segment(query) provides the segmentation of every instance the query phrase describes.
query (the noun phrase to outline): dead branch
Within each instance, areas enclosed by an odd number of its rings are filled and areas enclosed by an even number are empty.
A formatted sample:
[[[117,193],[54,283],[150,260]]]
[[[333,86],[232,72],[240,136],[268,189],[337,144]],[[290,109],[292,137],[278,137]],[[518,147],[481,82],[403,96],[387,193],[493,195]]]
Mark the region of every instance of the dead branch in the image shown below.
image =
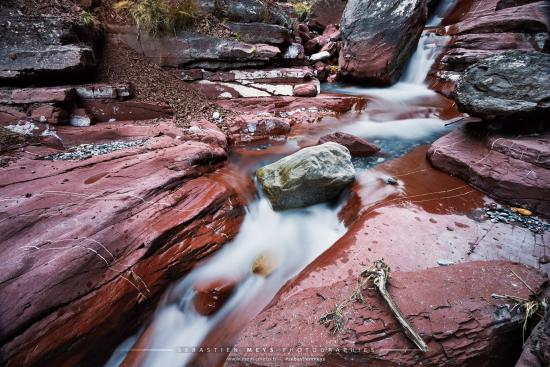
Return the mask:
[[[390,267],[382,260],[377,260],[372,267],[362,272],[361,276],[373,282],[373,283],[380,293],[388,305],[390,309],[402,327],[408,338],[424,353],[428,351],[428,347],[421,337],[411,326],[399,308],[395,303],[386,288],[386,285],[389,277]]]

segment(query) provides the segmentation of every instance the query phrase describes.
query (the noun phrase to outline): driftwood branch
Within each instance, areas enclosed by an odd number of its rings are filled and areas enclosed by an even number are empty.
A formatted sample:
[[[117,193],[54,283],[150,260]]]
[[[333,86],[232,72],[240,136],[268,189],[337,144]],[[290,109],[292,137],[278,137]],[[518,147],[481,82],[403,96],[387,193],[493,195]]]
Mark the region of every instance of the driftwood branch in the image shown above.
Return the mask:
[[[411,326],[399,308],[395,303],[386,288],[387,281],[389,276],[390,270],[389,266],[382,260],[377,260],[372,267],[364,271],[361,276],[372,281],[386,302],[403,329],[408,338],[423,352],[428,352],[428,346],[417,332]]]

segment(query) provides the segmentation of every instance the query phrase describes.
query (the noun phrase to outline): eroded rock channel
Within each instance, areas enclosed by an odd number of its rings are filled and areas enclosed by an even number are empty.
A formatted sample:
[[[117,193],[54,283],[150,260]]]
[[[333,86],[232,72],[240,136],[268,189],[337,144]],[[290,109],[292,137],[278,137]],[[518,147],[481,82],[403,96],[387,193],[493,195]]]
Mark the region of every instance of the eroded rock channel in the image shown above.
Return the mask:
[[[0,363],[7,366],[418,366],[548,366],[548,300],[550,188],[548,110],[550,105],[549,6],[545,1],[461,0],[424,1],[332,0],[303,1],[225,0],[38,1],[8,0],[0,5]],[[382,297],[379,278],[369,277],[373,263],[387,265],[387,297]],[[410,331],[426,345],[426,351],[418,350]]]

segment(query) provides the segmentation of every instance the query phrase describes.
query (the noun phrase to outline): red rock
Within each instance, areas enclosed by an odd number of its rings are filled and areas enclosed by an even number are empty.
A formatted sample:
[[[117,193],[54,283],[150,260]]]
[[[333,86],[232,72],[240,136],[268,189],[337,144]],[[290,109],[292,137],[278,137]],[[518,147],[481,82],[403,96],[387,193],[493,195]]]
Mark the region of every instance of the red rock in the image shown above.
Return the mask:
[[[227,138],[225,134],[214,124],[205,119],[195,120],[190,123],[190,127],[187,131],[187,137],[191,140],[200,141],[209,144],[222,147],[222,148],[227,149],[228,145]]]
[[[52,105],[41,105],[31,110],[31,119],[35,121],[46,123],[54,124],[58,124],[64,122],[67,118],[66,111]]]
[[[316,37],[314,38],[309,40],[304,44],[304,48],[306,55],[310,55],[316,53],[320,48],[320,37]]]
[[[398,80],[407,61],[413,53],[427,18],[427,0],[416,0],[405,3],[395,0],[381,2],[377,0],[349,0],[342,17],[341,26],[343,45],[339,58],[339,68],[342,76],[383,85],[390,85]]]
[[[527,33],[546,32],[550,31],[550,20],[547,15],[548,9],[548,4],[544,1],[539,1],[535,3],[479,14],[478,16],[468,18],[455,24],[447,29],[447,34],[454,35],[468,33],[489,33],[512,32],[523,32]]]
[[[43,88],[8,89],[0,90],[0,103],[11,104],[21,104],[66,102],[72,100],[74,95],[74,89],[71,87],[45,87]]]
[[[550,141],[550,133],[544,133],[537,136],[518,136],[515,134],[489,133],[482,129],[468,128],[463,127],[455,130],[433,143],[428,153],[428,157],[434,166],[459,177],[467,181],[473,186],[500,200],[533,210],[545,215],[550,215],[550,173],[547,162],[539,159],[539,155],[544,158],[548,156],[547,148]]]
[[[345,7],[348,0],[324,0],[322,1],[314,1],[311,9],[308,24],[310,28],[320,31],[324,30],[327,26],[335,24],[340,24],[340,20]]]
[[[105,122],[113,119],[117,121],[127,121],[146,120],[158,118],[167,118],[172,116],[173,112],[169,105],[161,103],[138,101],[88,100],[83,100],[82,105],[94,118],[98,122]]]
[[[318,144],[323,144],[327,142],[335,142],[344,146],[349,150],[352,156],[366,157],[376,153],[381,149],[377,146],[363,139],[350,134],[345,133],[341,132],[335,132],[324,136],[320,137]]]
[[[309,110],[316,110],[318,114],[329,112],[332,115],[348,112],[354,109],[360,111],[365,108],[367,102],[365,98],[355,96],[335,95],[323,93],[314,98],[308,99],[293,97],[267,97],[225,100],[216,101],[218,104],[228,109],[235,111],[260,114],[269,111],[276,115],[287,115],[302,109]]]
[[[242,114],[233,118],[228,118],[226,122],[229,125],[233,140],[237,143],[249,142],[265,140],[272,138],[278,139],[289,134],[291,129],[290,123],[286,119],[276,118],[266,118],[265,115]]]
[[[185,70],[181,70],[181,73],[179,77],[182,80],[187,81],[191,81],[203,79],[203,70],[201,69],[183,69]]]
[[[27,114],[18,108],[11,106],[4,105],[0,105],[0,123],[2,124],[16,122],[21,120],[25,120],[27,118]]]
[[[188,272],[198,261],[219,248],[236,234],[244,213],[240,197],[222,180],[204,175],[219,167],[220,162],[226,159],[226,152],[219,146],[193,141],[183,141],[177,136],[182,132],[172,123],[165,121],[143,125],[124,123],[90,126],[84,135],[75,128],[62,126],[56,129],[65,144],[106,142],[127,137],[148,138],[142,145],[79,161],[59,161],[37,160],[25,153],[3,170],[0,180],[0,195],[14,199],[2,203],[3,219],[0,224],[1,256],[5,259],[0,277],[2,300],[0,307],[0,329],[2,362],[6,366],[79,364],[102,365],[106,354],[136,329],[154,307],[159,296],[168,285]],[[27,151],[40,155],[51,153],[51,148],[28,146]]]
[[[194,285],[193,287],[197,293],[196,294],[193,300],[196,311],[202,315],[208,316],[213,314],[219,310],[223,306],[225,302],[232,294],[237,284],[235,280],[227,279],[217,279],[212,281],[202,282]]]
[[[329,24],[325,29],[322,34],[323,36],[328,38],[328,40],[333,41],[337,41],[341,40],[341,32],[338,28],[338,27],[332,24]]]
[[[356,269],[355,273],[339,279],[335,279],[320,287],[306,289],[291,295],[279,295],[271,305],[253,320],[241,335],[233,351],[226,361],[225,366],[246,366],[245,358],[256,358],[255,365],[260,366],[274,365],[270,362],[263,362],[261,357],[278,357],[275,363],[285,365],[294,358],[322,358],[325,365],[335,366],[350,365],[360,360],[362,364],[378,366],[393,365],[406,366],[455,364],[460,365],[473,365],[481,360],[496,364],[506,364],[517,355],[517,350],[520,345],[523,315],[509,312],[503,301],[492,299],[491,294],[512,294],[522,297],[529,297],[529,290],[518,282],[511,270],[524,279],[536,289],[543,289],[547,277],[535,269],[515,263],[502,261],[470,263],[410,272],[392,272],[389,292],[412,325],[428,344],[428,353],[420,353],[405,335],[394,317],[375,289],[362,291],[367,303],[352,303],[344,312],[344,331],[335,335],[317,321],[326,313],[348,300],[357,285],[356,276],[363,268]],[[252,349],[248,352],[246,346],[266,346],[276,349],[275,353]]]
[[[336,42],[330,41],[322,47],[319,52],[324,52],[324,51],[328,52],[331,56],[337,51],[337,46]]]
[[[441,42],[442,51],[440,56],[433,65],[429,81],[432,88],[448,96],[454,91],[455,84],[463,70],[482,59],[496,55],[508,50],[541,51],[545,52],[549,45],[549,41],[536,36],[536,32],[546,33],[550,28],[550,21],[546,15],[548,12],[547,5],[542,1],[535,2],[527,1],[531,4],[525,5],[526,1],[509,1],[522,5],[513,7],[499,6],[500,1],[492,0],[482,2],[474,0],[467,2],[459,2],[443,21],[444,27],[439,28],[436,33],[444,35],[453,35],[446,46],[445,41]]]
[[[293,91],[293,95],[299,97],[315,97],[318,93],[318,89],[316,85],[312,83],[307,83],[309,84],[299,84],[294,86]]]

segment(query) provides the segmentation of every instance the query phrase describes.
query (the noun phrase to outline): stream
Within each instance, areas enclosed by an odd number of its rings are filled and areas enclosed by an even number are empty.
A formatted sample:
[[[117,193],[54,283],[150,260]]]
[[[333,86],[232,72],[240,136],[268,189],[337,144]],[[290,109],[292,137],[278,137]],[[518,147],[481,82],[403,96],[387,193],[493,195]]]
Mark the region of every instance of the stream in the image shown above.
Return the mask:
[[[237,236],[166,291],[148,325],[139,333],[131,337],[118,347],[106,366],[113,367],[129,360],[131,365],[152,366],[184,366],[193,364],[197,357],[191,348],[203,345],[231,348],[241,330],[270,302],[282,286],[345,234],[346,228],[338,216],[344,201],[316,205],[307,208],[275,212],[259,188],[257,196],[247,207],[244,221]],[[354,158],[353,162],[358,174],[385,161],[399,157],[421,145],[430,143],[450,130],[445,123],[458,116],[450,101],[429,89],[423,82],[437,56],[437,43],[429,27],[437,26],[453,1],[442,1],[434,12],[400,81],[390,88],[366,88],[339,83],[323,85],[323,92],[365,96],[368,100],[366,110],[336,128],[332,126],[322,131],[306,131],[301,138],[313,139],[336,130],[354,134],[380,146],[384,154],[366,158]],[[282,145],[267,146],[260,148],[251,146],[235,150],[230,157],[230,168],[235,170],[234,175],[250,176],[260,166],[270,163],[299,149],[299,136],[294,136]],[[215,281],[219,279],[228,279],[238,284],[223,306],[211,316],[203,316],[196,311],[193,299],[196,293],[194,286],[198,282]],[[274,271],[265,277],[250,271],[256,259],[262,255],[274,264]],[[201,365],[217,365],[222,364],[229,350],[224,350],[204,356]],[[442,37],[437,37],[440,44]]]

